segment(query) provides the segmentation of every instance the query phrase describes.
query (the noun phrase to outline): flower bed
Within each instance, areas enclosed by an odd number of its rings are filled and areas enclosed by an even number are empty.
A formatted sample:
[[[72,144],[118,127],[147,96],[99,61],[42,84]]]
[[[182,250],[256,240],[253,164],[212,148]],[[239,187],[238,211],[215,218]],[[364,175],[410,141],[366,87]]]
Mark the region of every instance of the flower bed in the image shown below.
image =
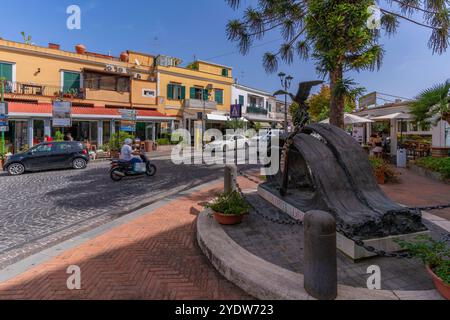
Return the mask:
[[[444,158],[425,157],[427,158],[421,158],[419,159],[414,163],[418,166],[438,173],[445,179],[450,179],[450,157]]]

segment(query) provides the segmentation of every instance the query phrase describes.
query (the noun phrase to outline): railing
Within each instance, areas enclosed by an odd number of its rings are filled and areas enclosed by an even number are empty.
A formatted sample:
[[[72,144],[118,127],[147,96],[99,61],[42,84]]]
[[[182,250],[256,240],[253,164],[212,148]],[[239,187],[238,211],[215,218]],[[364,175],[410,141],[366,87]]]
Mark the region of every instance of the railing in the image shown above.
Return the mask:
[[[58,97],[63,96],[64,98],[85,99],[84,89],[76,89],[66,90],[66,92],[63,92],[63,88],[59,86],[50,86],[41,84],[31,83],[26,83],[6,81],[5,86],[5,94],[31,95],[35,96]]]
[[[268,110],[264,109],[264,108],[252,105],[251,105],[247,107],[247,113],[257,114],[266,115],[268,114]]]
[[[204,108],[208,110],[217,110],[217,102],[213,101],[206,101],[195,99],[188,99],[186,100],[185,101],[185,108],[202,109]]]
[[[284,120],[285,116],[285,114],[280,112],[271,112],[270,111],[269,116],[271,119],[275,119]]]

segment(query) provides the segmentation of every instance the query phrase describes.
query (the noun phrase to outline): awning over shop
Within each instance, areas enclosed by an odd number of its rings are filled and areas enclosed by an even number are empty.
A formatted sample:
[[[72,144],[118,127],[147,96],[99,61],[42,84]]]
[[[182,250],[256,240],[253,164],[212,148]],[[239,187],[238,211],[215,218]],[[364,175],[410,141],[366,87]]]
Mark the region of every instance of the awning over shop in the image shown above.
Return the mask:
[[[232,119],[228,116],[216,114],[207,114],[207,120],[210,121],[223,122],[234,121],[234,119]],[[248,120],[244,118],[241,118],[240,121],[248,122]]]
[[[344,124],[346,125],[364,123],[371,123],[375,121],[373,121],[367,118],[362,117],[347,113],[345,113],[344,116]],[[329,119],[327,119],[321,122],[322,123],[329,123]]]
[[[9,117],[39,117],[52,118],[52,104],[34,104],[10,102],[9,105]],[[120,120],[121,116],[118,109],[98,107],[72,107],[72,117],[80,119],[95,119],[99,120],[104,119],[116,119]],[[176,120],[176,118],[167,116],[155,110],[137,110],[137,120],[145,121],[146,120],[152,120],[167,121]]]
[[[212,114],[207,114],[207,120],[210,121],[227,122],[229,119],[230,118],[224,115]]]
[[[412,119],[412,116],[410,114],[404,113],[398,112],[400,113],[394,113],[386,115],[375,117],[370,118],[375,121],[394,120],[407,120]]]
[[[263,123],[268,123],[270,124],[274,122],[281,122],[276,119],[273,119],[262,116],[252,115],[246,115],[243,117],[249,121]]]

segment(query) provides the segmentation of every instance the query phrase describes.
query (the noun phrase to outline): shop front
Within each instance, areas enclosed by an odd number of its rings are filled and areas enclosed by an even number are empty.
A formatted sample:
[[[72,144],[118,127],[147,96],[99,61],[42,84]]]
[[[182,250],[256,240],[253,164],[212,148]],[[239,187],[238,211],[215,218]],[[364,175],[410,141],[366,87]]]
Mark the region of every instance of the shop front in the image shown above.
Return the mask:
[[[11,103],[9,105],[9,131],[5,133],[5,145],[8,152],[15,153],[24,151],[35,145],[43,142],[46,135],[54,139],[59,136],[63,136],[69,133],[77,141],[87,142],[95,148],[99,149],[104,145],[109,143],[112,135],[120,130],[120,125],[121,117],[117,109],[77,107],[72,108],[72,119],[70,127],[52,127],[52,105],[46,105]],[[156,140],[165,132],[171,132],[175,118],[168,117],[156,111],[150,110],[138,110],[137,122],[135,136],[142,140]]]

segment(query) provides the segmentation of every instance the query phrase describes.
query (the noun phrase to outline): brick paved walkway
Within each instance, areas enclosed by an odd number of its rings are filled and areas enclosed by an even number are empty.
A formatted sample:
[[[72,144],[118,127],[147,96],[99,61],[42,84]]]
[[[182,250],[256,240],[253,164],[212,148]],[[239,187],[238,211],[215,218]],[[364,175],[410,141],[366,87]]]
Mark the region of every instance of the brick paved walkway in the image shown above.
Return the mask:
[[[68,250],[44,263],[10,280],[0,284],[0,299],[251,299],[244,292],[224,279],[209,263],[196,244],[195,224],[196,216],[202,207],[199,203],[209,199],[223,187],[219,184],[173,201],[148,214],[115,228],[72,249]],[[409,205],[421,205],[450,202],[450,189],[447,185],[438,183],[402,169],[401,183],[382,186],[386,193],[396,201]],[[66,286],[67,277],[66,270],[69,265],[79,265],[82,273],[82,291],[69,291]],[[255,184],[240,178],[240,183],[243,188],[254,188]],[[449,218],[449,211],[443,210],[434,213]]]
[[[211,266],[198,247],[196,241],[196,216],[202,208],[199,203],[204,201],[220,191],[221,185],[217,185],[170,202],[166,205],[148,214],[115,228],[28,271],[13,279],[0,284],[0,299],[211,299],[251,299],[244,292],[226,280]],[[66,282],[69,275],[65,273],[69,265],[78,265],[81,269],[81,281],[82,289],[78,291],[67,290]]]
[[[382,186],[382,188],[391,199],[408,206],[419,206],[443,204],[450,204],[450,185],[421,176],[407,169],[394,169],[400,173],[400,183],[396,184],[387,184]],[[433,211],[432,214],[439,216],[448,220],[450,220],[450,208],[448,209]]]

